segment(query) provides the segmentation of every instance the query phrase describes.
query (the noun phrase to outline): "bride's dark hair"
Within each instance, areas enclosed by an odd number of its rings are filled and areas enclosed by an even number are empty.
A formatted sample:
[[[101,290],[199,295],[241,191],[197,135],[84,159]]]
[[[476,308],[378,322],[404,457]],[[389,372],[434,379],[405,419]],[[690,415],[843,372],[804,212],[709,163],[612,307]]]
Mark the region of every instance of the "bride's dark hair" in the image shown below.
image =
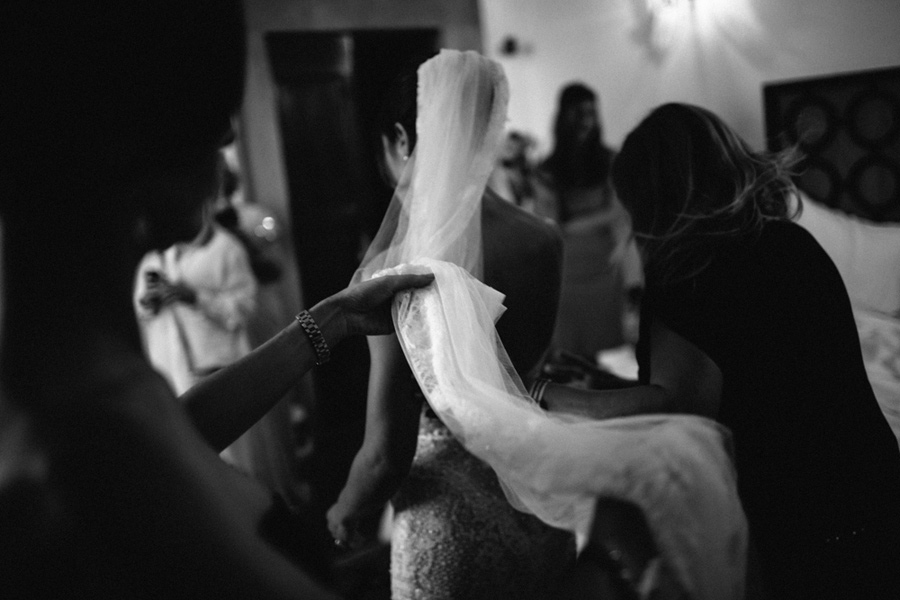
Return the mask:
[[[382,172],[384,171],[382,142],[380,137],[385,136],[392,144],[397,138],[397,132],[394,126],[397,122],[406,130],[411,151],[415,148],[417,137],[416,127],[418,94],[418,67],[437,53],[418,54],[404,62],[390,81],[380,100],[373,132],[372,147]]]
[[[612,166],[613,183],[619,197],[630,213],[635,234],[643,242],[646,274],[650,284],[664,285],[689,278],[708,266],[718,248],[759,234],[766,221],[788,219],[792,214],[788,198],[796,192],[790,173],[798,158],[795,148],[779,153],[756,152],[717,116],[709,111],[692,105],[671,103],[657,108],[628,135]]]

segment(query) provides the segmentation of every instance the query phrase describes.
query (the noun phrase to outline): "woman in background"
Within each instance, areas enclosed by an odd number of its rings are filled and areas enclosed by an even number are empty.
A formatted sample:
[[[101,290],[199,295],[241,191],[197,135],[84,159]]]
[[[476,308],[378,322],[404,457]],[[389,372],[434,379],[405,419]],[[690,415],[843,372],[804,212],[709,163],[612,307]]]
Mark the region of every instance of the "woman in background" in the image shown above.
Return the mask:
[[[896,558],[900,549],[900,454],[868,382],[847,291],[834,264],[810,234],[790,220],[789,199],[794,190],[789,176],[790,156],[755,153],[720,118],[699,107],[670,103],[656,109],[629,134],[611,170],[617,193],[628,210],[645,259],[646,294],[643,300],[638,354],[641,385],[623,390],[586,392],[550,385],[543,398],[551,410],[603,417],[652,412],[689,412],[713,417],[733,431],[739,490],[747,515],[764,593],[770,598],[897,598],[900,588]]]
[[[138,268],[134,296],[134,305],[149,360],[167,379],[177,395],[181,395],[200,379],[245,356],[251,349],[247,326],[256,308],[257,283],[250,266],[247,251],[237,238],[214,220],[214,197],[204,201],[201,230],[194,239],[177,243],[161,251],[150,251],[142,260]]]
[[[426,404],[395,336],[382,339],[370,338],[371,363],[365,440],[353,463],[347,483],[328,515],[330,528],[337,541],[357,547],[370,538],[387,502],[392,499],[396,517],[392,542],[392,589],[395,600],[410,598],[545,598],[574,557],[574,538],[569,534],[549,527],[534,516],[517,511],[508,503],[491,468],[467,452]],[[435,173],[423,167],[422,148],[441,151],[471,128],[481,132],[502,108],[505,118],[505,80],[493,63],[472,53],[443,52],[416,69],[401,74],[387,96],[379,125],[385,170],[399,194],[422,173],[424,178],[470,179],[466,188],[480,184],[475,193],[461,189],[457,206],[430,206],[428,197],[412,196],[404,211],[426,210],[447,212],[474,210],[471,216],[480,238],[460,250],[472,253],[472,263],[463,265],[486,283],[506,295],[506,311],[497,323],[499,334],[517,371],[530,381],[549,344],[557,304],[561,247],[555,228],[484,188],[496,155],[492,147],[464,173],[447,173],[447,165],[468,161],[470,156],[452,156],[436,165]],[[437,125],[422,129],[422,111],[439,101],[450,107]],[[446,82],[462,78],[460,95],[447,98],[437,96]],[[380,250],[377,238],[369,257]],[[412,216],[410,230],[417,226]]]
[[[615,347],[627,342],[623,329],[628,289],[640,286],[640,261],[632,241],[628,216],[616,197],[608,179],[614,152],[604,144],[596,94],[584,84],[573,83],[564,87],[560,94],[554,129],[554,149],[539,169],[540,181],[553,192],[554,201],[545,215],[561,225],[564,236],[564,256],[562,289],[553,345],[555,350],[574,354],[594,364],[597,351]]]

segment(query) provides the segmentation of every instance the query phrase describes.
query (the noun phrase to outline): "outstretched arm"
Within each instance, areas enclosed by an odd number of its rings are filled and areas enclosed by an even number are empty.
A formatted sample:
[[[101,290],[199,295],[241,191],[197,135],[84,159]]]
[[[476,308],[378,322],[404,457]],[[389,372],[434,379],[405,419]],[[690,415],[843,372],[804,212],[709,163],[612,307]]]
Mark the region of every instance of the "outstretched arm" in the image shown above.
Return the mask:
[[[715,418],[718,412],[722,387],[722,375],[717,365],[699,348],[657,320],[651,325],[651,377],[648,384],[611,390],[584,390],[562,385],[548,384],[543,396],[548,410],[599,419],[647,413],[683,412]]]
[[[242,359],[208,377],[183,394],[181,399],[195,425],[217,452],[224,449],[264,415],[276,403],[315,365],[316,353],[307,335],[297,322],[293,322],[277,335]],[[333,348],[350,335],[382,335],[394,331],[389,307],[395,294],[406,289],[428,285],[434,279],[431,274],[380,277],[348,288],[320,302],[309,311],[321,330],[328,346]]]
[[[329,527],[335,539],[356,548],[364,545],[374,537],[380,516],[386,504],[393,496],[408,473],[415,454],[421,402],[414,401],[415,384],[396,336],[369,337],[371,361],[364,442],[354,460],[346,483],[336,503],[328,512]]]

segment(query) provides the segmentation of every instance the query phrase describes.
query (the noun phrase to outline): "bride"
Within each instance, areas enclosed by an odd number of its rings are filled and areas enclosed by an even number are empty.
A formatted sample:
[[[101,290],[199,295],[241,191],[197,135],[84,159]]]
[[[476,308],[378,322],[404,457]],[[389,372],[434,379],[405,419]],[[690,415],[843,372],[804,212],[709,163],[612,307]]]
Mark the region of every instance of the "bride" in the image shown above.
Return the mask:
[[[489,466],[466,451],[429,408],[411,374],[396,336],[369,338],[371,361],[365,441],[354,461],[349,478],[328,518],[335,538],[358,546],[370,535],[390,498],[397,514],[392,543],[393,598],[423,597],[490,598],[506,597],[539,598],[550,592],[549,587],[574,560],[574,537],[510,506]],[[501,134],[505,119],[506,85],[498,66],[472,53],[446,52],[397,78],[387,96],[378,125],[383,139],[383,169],[397,190],[393,206],[358,275],[365,279],[382,267],[405,261],[395,254],[404,252],[391,232],[422,233],[446,250],[445,256],[506,295],[506,312],[497,325],[516,370],[526,379],[539,365],[551,339],[559,291],[562,242],[554,227],[507,202],[485,187],[497,138]],[[421,210],[448,226],[443,232],[420,227]]]
[[[586,537],[600,498],[628,503],[640,509],[660,554],[656,569],[645,569],[635,587],[648,593],[667,578],[693,599],[740,598],[743,594],[747,528],[737,496],[732,466],[725,448],[726,431],[707,419],[689,416],[655,415],[598,421],[548,415],[532,402],[521,379],[541,353],[524,362],[519,343],[528,336],[543,350],[547,344],[541,319],[521,307],[518,294],[529,285],[501,288],[516,273],[536,288],[558,287],[557,270],[542,270],[536,254],[516,255],[535,238],[512,226],[491,225],[492,195],[484,189],[503,130],[508,92],[500,66],[472,52],[444,51],[418,68],[416,139],[410,139],[411,128],[399,122],[384,140],[387,166],[399,175],[394,198],[378,234],[356,276],[363,280],[389,272],[433,272],[436,282],[423,292],[402,294],[394,304],[398,344],[435,419],[423,417],[413,467],[407,467],[412,445],[404,434],[415,421],[407,393],[409,379],[397,366],[399,353],[373,347],[366,439],[339,500],[329,513],[330,527],[337,540],[354,542],[363,521],[403,484],[394,502],[397,515],[392,543],[392,581],[394,598],[537,597],[551,593],[552,580],[569,555],[552,547],[555,541],[568,539],[536,521]],[[508,339],[506,326],[525,336]],[[504,292],[511,310],[504,315]]]

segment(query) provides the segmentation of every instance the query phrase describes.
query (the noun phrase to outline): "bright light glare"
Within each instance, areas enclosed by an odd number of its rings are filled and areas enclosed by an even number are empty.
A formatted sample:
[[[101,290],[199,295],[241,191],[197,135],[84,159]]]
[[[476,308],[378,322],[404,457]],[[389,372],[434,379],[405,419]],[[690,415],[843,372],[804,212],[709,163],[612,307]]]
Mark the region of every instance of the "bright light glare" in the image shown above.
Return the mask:
[[[750,41],[760,34],[760,27],[756,20],[749,0],[646,0],[647,11],[652,21],[652,42],[655,47],[664,51],[671,50],[692,38],[698,38],[709,41],[722,38],[740,42]]]
[[[759,28],[749,0],[691,0],[694,7],[694,21],[697,35],[705,37],[724,35],[728,38],[740,38],[745,39],[757,35]]]

